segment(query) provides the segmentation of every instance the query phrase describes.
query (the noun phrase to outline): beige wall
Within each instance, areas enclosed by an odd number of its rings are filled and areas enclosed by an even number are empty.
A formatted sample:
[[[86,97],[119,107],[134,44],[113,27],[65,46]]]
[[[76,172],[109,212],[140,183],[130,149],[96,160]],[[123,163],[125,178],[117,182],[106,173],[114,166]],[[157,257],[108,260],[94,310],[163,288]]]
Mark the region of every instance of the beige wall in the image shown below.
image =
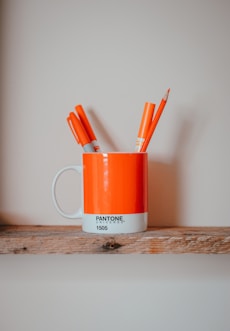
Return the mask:
[[[230,192],[229,120],[230,52],[229,38],[230,20],[230,2],[222,0],[168,1],[134,1],[9,0],[1,2],[1,82],[0,149],[1,169],[0,204],[1,222],[11,224],[74,224],[57,215],[51,200],[51,183],[55,172],[64,165],[80,163],[82,150],[75,142],[64,119],[77,103],[84,104],[104,151],[133,151],[143,106],[146,101],[159,102],[167,88],[171,86],[171,95],[148,150],[149,161],[150,223],[154,225],[230,226],[229,196]],[[0,309],[3,313],[0,319],[1,330],[52,330],[63,330],[66,324],[68,330],[90,330],[96,325],[95,330],[122,330],[122,317],[127,323],[125,330],[150,330],[152,324],[158,330],[229,330],[230,319],[225,309],[229,304],[230,286],[230,262],[228,257],[181,257],[169,256],[147,257],[10,257],[0,257]],[[80,203],[79,179],[74,175],[66,175],[61,184],[63,205],[69,210]],[[85,328],[86,308],[92,316]],[[23,307],[28,311],[25,319]],[[96,297],[96,307],[92,306]],[[112,320],[113,312],[117,316]]]

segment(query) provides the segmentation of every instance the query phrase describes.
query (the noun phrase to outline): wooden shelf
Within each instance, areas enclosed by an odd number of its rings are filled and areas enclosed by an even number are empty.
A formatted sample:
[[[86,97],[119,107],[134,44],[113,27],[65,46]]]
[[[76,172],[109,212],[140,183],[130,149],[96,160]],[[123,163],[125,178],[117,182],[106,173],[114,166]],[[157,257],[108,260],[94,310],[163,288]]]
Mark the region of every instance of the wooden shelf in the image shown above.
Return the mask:
[[[130,234],[109,235],[99,234],[89,234],[82,232],[80,227],[74,226],[9,226],[5,225],[0,227],[0,254],[83,254],[163,254],[185,254],[189,253],[196,254],[230,254],[230,227],[162,227],[150,228],[145,232]]]

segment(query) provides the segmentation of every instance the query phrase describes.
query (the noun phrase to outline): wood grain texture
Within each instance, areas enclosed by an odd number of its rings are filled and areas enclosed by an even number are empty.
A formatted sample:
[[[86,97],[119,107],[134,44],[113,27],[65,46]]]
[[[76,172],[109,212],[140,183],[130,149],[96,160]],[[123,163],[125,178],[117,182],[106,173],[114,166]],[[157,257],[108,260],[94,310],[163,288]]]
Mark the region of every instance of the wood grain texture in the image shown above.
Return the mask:
[[[230,254],[230,227],[178,227],[150,228],[144,232],[132,234],[107,235],[99,234],[90,234],[82,232],[80,227],[74,226],[0,226],[0,254],[102,254],[186,254],[190,253],[195,254]]]

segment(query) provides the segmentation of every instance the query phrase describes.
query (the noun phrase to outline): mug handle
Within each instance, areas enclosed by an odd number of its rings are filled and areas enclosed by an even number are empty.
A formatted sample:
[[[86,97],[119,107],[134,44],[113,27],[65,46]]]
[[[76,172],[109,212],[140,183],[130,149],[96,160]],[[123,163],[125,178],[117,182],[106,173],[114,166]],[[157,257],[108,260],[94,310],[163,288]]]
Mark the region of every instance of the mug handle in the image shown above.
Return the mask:
[[[82,166],[80,165],[73,165],[71,166],[67,166],[58,171],[53,180],[52,185],[52,197],[54,205],[59,214],[66,218],[72,219],[81,218],[82,218],[83,214],[82,212],[82,208],[80,208],[75,212],[71,214],[65,213],[65,212],[60,206],[57,199],[56,190],[56,185],[59,178],[64,172],[69,170],[73,170],[80,174],[82,174]]]

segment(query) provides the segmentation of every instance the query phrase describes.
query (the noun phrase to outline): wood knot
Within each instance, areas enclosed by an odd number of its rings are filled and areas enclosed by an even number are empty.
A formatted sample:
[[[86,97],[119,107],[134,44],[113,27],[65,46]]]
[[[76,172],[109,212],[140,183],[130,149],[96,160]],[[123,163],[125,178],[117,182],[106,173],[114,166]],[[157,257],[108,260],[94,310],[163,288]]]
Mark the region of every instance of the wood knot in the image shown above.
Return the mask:
[[[116,240],[112,238],[112,239],[108,241],[104,244],[103,244],[102,248],[106,250],[113,250],[117,249],[121,247],[121,245],[115,241]]]

